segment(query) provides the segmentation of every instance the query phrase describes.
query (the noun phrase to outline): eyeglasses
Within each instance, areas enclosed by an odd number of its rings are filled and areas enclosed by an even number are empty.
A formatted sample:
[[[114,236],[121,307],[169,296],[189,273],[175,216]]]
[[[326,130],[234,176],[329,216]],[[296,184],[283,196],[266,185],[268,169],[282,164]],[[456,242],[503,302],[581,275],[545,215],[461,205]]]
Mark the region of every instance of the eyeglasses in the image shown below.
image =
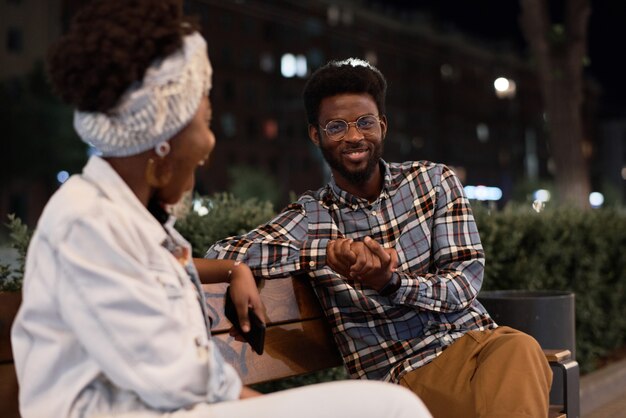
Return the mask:
[[[355,120],[357,121],[349,122],[339,119],[329,121],[323,129],[331,141],[341,141],[348,132],[350,125],[354,125],[359,132],[365,136],[370,136],[377,132],[380,122],[380,118],[373,115],[364,115]]]

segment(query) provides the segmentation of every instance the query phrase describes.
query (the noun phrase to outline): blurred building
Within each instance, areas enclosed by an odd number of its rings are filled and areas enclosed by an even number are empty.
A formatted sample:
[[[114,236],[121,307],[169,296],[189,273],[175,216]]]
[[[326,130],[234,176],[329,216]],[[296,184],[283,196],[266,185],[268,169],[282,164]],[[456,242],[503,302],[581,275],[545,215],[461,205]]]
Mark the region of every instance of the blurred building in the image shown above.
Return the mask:
[[[21,76],[31,71],[36,62],[41,60],[45,55],[49,42],[59,37],[62,32],[62,0],[5,0],[0,3],[0,36],[2,36],[2,46],[0,50],[0,80],[16,76]]]
[[[229,188],[229,169],[242,165],[255,167],[276,176],[285,202],[290,191],[298,192],[319,187],[328,175],[320,154],[309,140],[301,93],[306,79],[313,70],[330,60],[357,57],[368,59],[386,75],[388,82],[387,116],[389,125],[384,158],[389,161],[428,159],[453,166],[465,184],[497,187],[501,192],[500,205],[509,200],[515,193],[514,185],[535,183],[550,176],[550,165],[539,86],[526,60],[504,42],[497,40],[487,44],[438,27],[424,15],[406,13],[363,0],[273,0],[185,0],[186,12],[198,16],[209,45],[209,53],[214,69],[214,85],[211,95],[214,111],[212,127],[219,141],[209,169],[198,177],[198,189],[204,194]],[[8,0],[2,3],[0,26],[4,39],[0,79],[28,71],[29,62],[42,57],[49,42],[55,38],[84,0],[58,0],[46,2],[46,8],[33,0]],[[592,88],[587,111],[589,159],[596,158],[594,102],[597,92]],[[14,199],[6,195],[16,191],[1,190],[0,195],[0,216],[12,211]],[[27,202],[29,218],[41,211],[41,199]]]
[[[504,45],[497,48],[464,38],[462,34],[437,32],[426,18],[418,14],[405,14],[356,1],[254,1],[189,0],[187,4],[189,12],[199,15],[209,44],[209,51],[215,70],[213,127],[219,140],[211,171],[201,181],[207,190],[222,189],[228,186],[227,168],[242,163],[264,168],[280,178],[283,193],[318,187],[323,180],[321,158],[308,139],[301,94],[306,77],[316,68],[331,59],[361,57],[370,60],[386,75],[389,85],[387,108],[389,127],[384,158],[390,161],[428,159],[453,165],[466,184],[494,186],[503,190],[502,202],[510,199],[514,184],[527,178],[536,179],[548,175],[548,159],[540,94],[536,80],[526,63]],[[498,93],[493,84],[498,77],[509,83]]]

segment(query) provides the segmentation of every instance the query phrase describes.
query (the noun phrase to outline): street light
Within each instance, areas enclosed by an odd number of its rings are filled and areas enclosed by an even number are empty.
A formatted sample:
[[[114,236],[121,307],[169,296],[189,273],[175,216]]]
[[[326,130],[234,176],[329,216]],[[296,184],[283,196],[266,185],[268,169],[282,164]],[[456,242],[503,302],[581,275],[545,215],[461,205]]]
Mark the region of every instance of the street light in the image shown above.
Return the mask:
[[[502,99],[505,98],[514,98],[516,93],[516,84],[514,80],[503,77],[499,77],[493,82],[495,91],[497,97]]]

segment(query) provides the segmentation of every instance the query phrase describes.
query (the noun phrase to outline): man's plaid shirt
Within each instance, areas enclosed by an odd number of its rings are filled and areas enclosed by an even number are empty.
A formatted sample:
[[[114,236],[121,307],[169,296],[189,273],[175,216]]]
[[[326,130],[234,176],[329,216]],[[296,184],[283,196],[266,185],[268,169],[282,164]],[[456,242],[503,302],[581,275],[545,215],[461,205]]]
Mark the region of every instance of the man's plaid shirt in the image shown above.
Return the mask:
[[[328,185],[315,192],[307,192],[268,223],[242,236],[228,238],[217,243],[207,251],[206,257],[237,259],[246,262],[257,276],[270,279],[300,273],[308,273],[333,330],[334,336],[351,377],[398,382],[404,374],[430,362],[454,341],[470,330],[483,330],[496,326],[476,298],[482,284],[484,265],[484,254],[469,203],[455,174],[447,166],[428,162],[387,163],[381,161],[384,172],[384,184],[379,198],[371,203],[340,190],[332,178]],[[386,296],[338,274],[325,265],[328,240],[344,237],[360,240],[369,235],[387,248],[394,248],[398,253],[399,265],[393,281],[400,286]]]

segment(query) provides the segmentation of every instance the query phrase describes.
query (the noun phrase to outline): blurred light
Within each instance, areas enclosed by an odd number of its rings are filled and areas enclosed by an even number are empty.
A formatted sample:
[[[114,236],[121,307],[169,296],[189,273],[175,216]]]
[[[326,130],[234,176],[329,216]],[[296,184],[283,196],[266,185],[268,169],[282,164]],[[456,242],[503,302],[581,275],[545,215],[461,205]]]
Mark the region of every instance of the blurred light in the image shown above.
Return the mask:
[[[371,64],[375,66],[378,65],[378,57],[376,52],[372,50],[368,50],[365,54],[365,59]]]
[[[454,75],[454,71],[453,67],[449,64],[442,64],[440,68],[440,72],[443,80],[450,80],[452,79]]]
[[[604,197],[602,193],[596,192],[591,192],[589,196],[589,202],[593,208],[597,208],[602,206],[604,202]]]
[[[261,70],[267,73],[271,73],[274,69],[274,61],[272,55],[269,53],[263,53],[260,58],[260,66]]]
[[[465,186],[464,190],[468,199],[473,199],[483,201],[487,200],[494,201],[499,201],[502,197],[502,190],[497,187],[491,187],[479,185],[480,186]]]
[[[297,62],[296,57],[292,54],[288,53],[283,55],[281,59],[281,73],[283,77],[287,78],[291,78],[295,76],[297,71]]]
[[[494,82],[494,87],[496,94],[498,98],[511,98],[515,97],[516,91],[516,84],[514,80],[503,77],[498,77]]]
[[[307,60],[305,56],[303,55],[298,55],[296,58],[296,75],[301,78],[307,77],[306,76],[308,71]]]
[[[498,77],[494,82],[494,87],[496,91],[503,92],[507,91],[509,88],[509,80],[503,77]]]
[[[589,159],[593,154],[593,146],[589,140],[583,140],[581,144],[582,151],[583,157]]]
[[[621,176],[623,180],[626,180],[626,166],[624,166],[621,171]]]
[[[208,214],[209,213],[209,209],[205,206],[204,205],[202,200],[200,199],[195,199],[192,206],[193,210],[200,216],[204,216]]]
[[[276,120],[272,119],[268,119],[264,121],[263,126],[263,133],[266,139],[270,139],[271,140],[275,139],[278,135],[278,124]]]
[[[548,172],[553,175],[556,173],[556,164],[553,158],[549,158],[546,165]]]
[[[476,127],[476,134],[479,141],[484,143],[488,141],[489,137],[489,127],[484,123],[479,123]]]
[[[551,198],[551,194],[548,190],[544,189],[537,189],[533,194],[533,198],[538,201],[544,202],[548,202]]]
[[[532,206],[533,210],[534,210],[538,213],[540,213],[545,207],[545,202],[540,200],[535,200],[534,202],[533,200]]]
[[[56,177],[59,184],[63,184],[66,180],[67,181],[70,176],[68,172],[64,170],[58,172]]]
[[[341,14],[341,12],[338,6],[336,5],[332,5],[328,7],[327,12],[327,20],[328,24],[332,26],[336,26],[339,22]]]
[[[232,137],[236,135],[237,127],[236,118],[231,112],[227,112],[222,114],[220,119],[221,127],[223,134],[227,137]]]

